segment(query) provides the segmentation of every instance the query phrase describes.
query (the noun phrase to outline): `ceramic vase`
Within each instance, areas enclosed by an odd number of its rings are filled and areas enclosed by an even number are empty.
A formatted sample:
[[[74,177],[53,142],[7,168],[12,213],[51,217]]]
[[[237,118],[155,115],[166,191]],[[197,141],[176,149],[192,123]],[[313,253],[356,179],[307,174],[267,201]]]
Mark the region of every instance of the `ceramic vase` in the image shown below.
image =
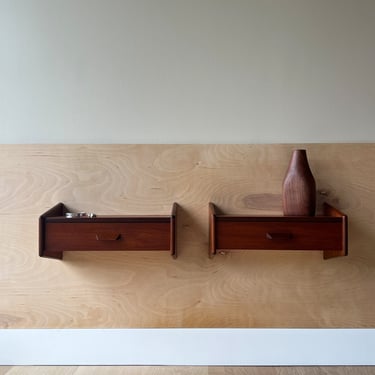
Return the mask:
[[[283,213],[287,216],[315,216],[316,200],[316,187],[315,180],[309,166],[306,150],[300,149],[293,152],[287,172],[283,182],[282,196],[283,200]]]

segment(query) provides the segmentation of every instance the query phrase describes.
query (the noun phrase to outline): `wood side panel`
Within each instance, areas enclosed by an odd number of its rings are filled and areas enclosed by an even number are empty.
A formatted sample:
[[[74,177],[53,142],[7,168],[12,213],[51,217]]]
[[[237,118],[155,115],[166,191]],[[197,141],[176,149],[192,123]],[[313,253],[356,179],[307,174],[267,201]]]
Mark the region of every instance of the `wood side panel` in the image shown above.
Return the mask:
[[[46,240],[45,236],[46,224],[46,219],[51,216],[60,216],[64,214],[64,205],[60,202],[51,208],[39,217],[39,256],[43,257],[59,259],[62,259],[63,255],[62,251],[55,252],[51,252],[46,249]]]
[[[348,256],[348,218],[345,214],[328,204],[324,202],[324,214],[335,217],[341,217],[341,230],[342,232],[341,237],[342,237],[340,250],[329,250],[324,251],[324,259],[328,259],[333,258],[339,256]]]
[[[296,145],[28,145],[0,146],[0,233],[0,328],[87,328],[142,327],[375,327],[373,291],[375,287],[375,175],[375,144],[302,144]],[[296,148],[308,149],[309,163],[317,184],[317,208],[326,201],[349,216],[349,255],[324,262],[320,252],[278,251],[272,250],[219,253],[208,260],[210,236],[207,209],[209,202],[215,202],[222,212],[233,215],[281,215],[281,187],[291,153]],[[148,215],[152,213],[170,216],[172,202],[178,202],[178,218],[175,222],[179,256],[174,262],[167,252],[77,251],[66,252],[63,263],[38,257],[38,217],[57,202],[64,202],[70,211],[94,212],[98,215]]]
[[[177,219],[178,205],[175,201],[172,206],[172,209],[169,226],[170,224],[170,239],[169,237],[170,245],[169,243],[170,252],[171,256],[176,259],[177,257],[177,232],[176,234],[177,226]]]
[[[216,217],[217,213],[215,205],[211,202],[209,204],[209,253],[209,257],[211,257],[216,254],[217,245],[216,238]]]

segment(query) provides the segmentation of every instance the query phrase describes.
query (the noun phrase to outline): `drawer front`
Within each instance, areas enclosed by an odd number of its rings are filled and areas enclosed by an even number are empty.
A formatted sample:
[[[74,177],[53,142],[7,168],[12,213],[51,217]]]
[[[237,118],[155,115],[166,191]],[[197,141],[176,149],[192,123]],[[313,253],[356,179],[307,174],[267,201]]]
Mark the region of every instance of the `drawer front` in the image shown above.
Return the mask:
[[[222,221],[218,220],[216,223],[216,248],[224,250],[237,249],[282,250],[340,250],[343,248],[342,237],[342,222],[336,222],[329,223],[309,222],[251,222],[229,221]]]
[[[125,250],[170,250],[170,223],[166,222],[108,223],[53,223],[46,223],[45,232],[45,247],[46,251],[56,252],[63,251],[93,251],[98,250],[102,251]]]

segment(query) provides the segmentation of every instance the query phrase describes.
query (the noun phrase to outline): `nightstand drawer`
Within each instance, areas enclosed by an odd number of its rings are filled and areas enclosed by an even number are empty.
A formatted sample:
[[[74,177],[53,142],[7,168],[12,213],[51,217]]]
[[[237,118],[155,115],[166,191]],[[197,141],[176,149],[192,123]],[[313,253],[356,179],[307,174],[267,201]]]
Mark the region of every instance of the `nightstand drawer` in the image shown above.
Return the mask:
[[[115,222],[111,223],[89,222],[73,222],[46,222],[45,250],[49,252],[72,251],[85,251],[140,250],[166,250],[170,249],[171,234],[171,226],[169,221],[161,222],[143,222],[123,223]]]
[[[280,222],[268,220],[263,222],[259,218],[257,221],[235,220],[227,221],[221,218],[216,221],[216,249],[228,249],[291,250],[338,250],[342,249],[342,224],[339,219],[335,222]]]
[[[171,215],[148,215],[102,216],[82,214],[74,215],[68,212],[66,206],[62,203],[58,203],[39,217],[39,256],[48,258],[63,259],[63,251],[105,251],[144,250],[169,251],[173,258],[177,257],[175,233],[176,229],[177,203],[173,203]]]

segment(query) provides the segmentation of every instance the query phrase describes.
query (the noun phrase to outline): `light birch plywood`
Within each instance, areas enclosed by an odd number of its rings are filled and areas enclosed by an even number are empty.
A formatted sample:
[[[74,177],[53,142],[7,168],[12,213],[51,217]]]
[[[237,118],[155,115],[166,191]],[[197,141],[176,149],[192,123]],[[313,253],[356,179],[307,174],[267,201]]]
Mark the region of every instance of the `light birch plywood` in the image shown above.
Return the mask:
[[[311,144],[306,145],[0,145],[0,230],[2,238],[0,250],[0,328],[7,328],[237,327],[375,327],[373,290],[375,286],[375,199],[375,144]],[[306,148],[311,168],[317,183],[319,202],[326,200],[349,215],[349,256],[323,261],[321,252],[238,251],[219,255],[208,260],[208,202],[213,201],[226,213],[281,214],[281,185],[293,148]],[[105,214],[169,214],[173,202],[179,202],[177,235],[178,259],[174,260],[165,252],[66,252],[63,261],[38,258],[38,216],[59,201],[64,202],[70,209]]]

